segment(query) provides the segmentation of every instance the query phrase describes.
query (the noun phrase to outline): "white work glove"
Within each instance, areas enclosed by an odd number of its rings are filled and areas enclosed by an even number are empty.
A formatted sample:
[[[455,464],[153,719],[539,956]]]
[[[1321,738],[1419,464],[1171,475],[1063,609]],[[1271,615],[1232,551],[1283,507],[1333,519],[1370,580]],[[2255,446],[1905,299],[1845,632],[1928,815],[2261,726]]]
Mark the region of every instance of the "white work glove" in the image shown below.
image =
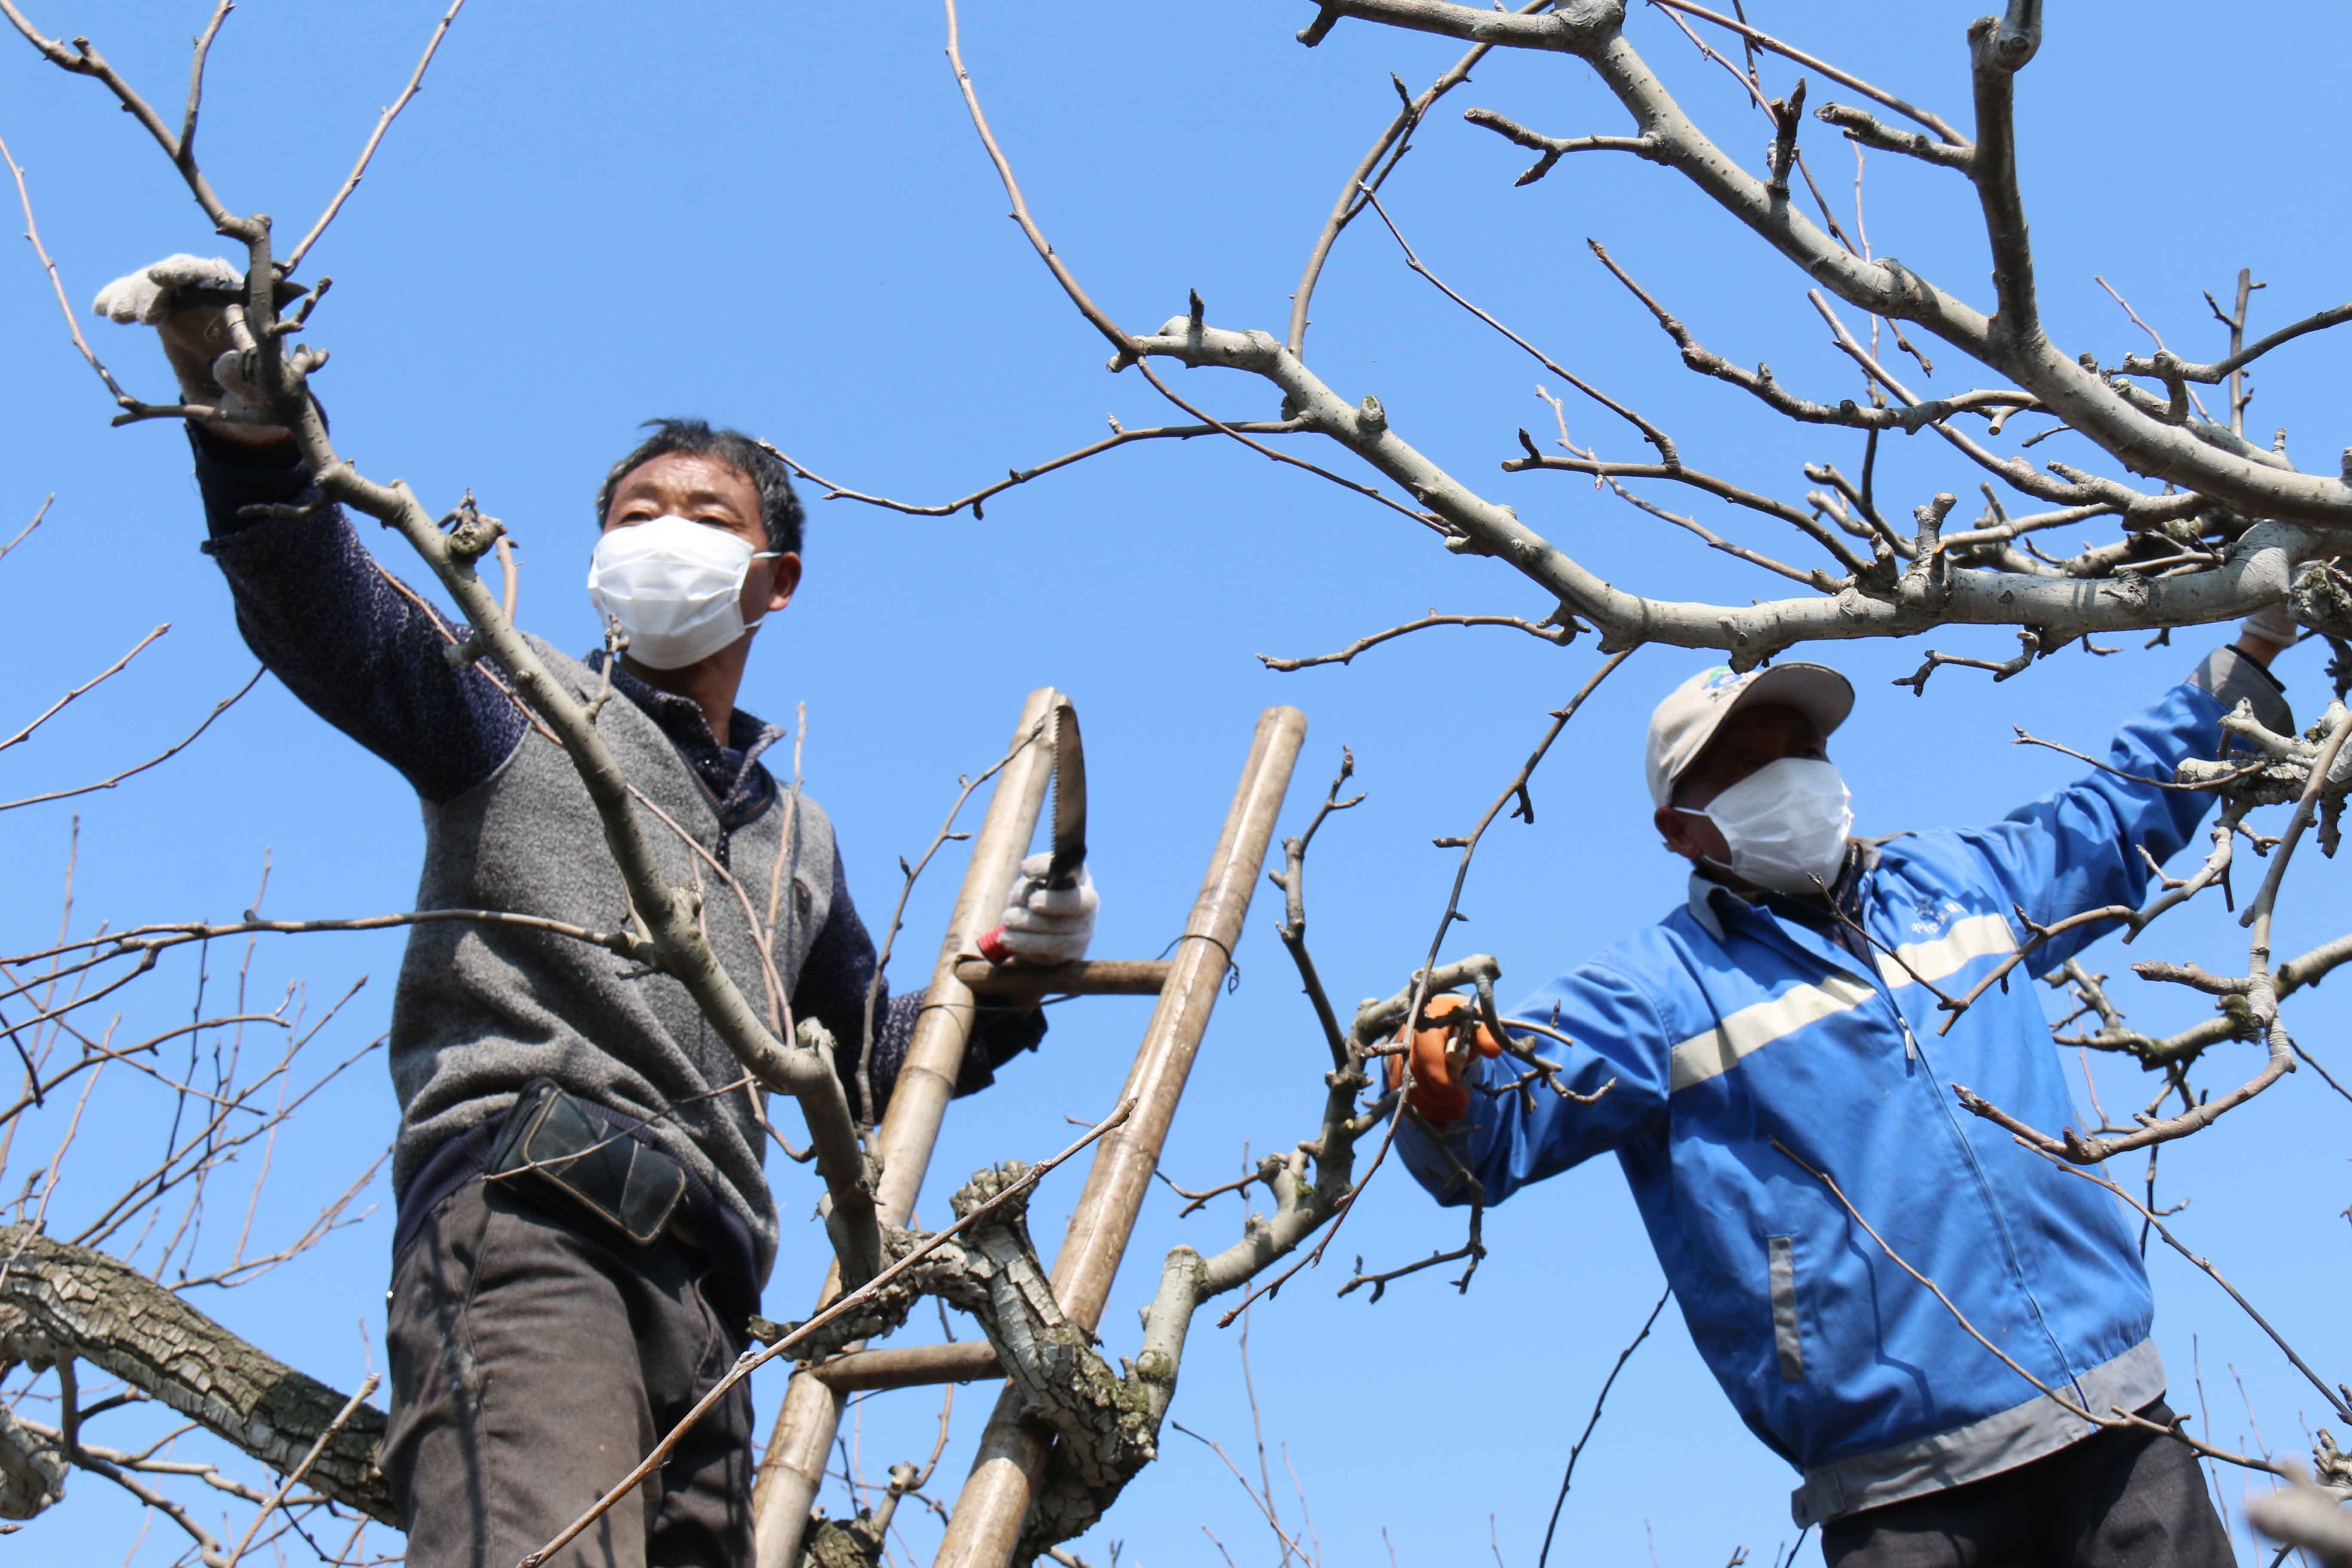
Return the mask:
[[[183,288],[204,286],[240,289],[244,282],[244,274],[223,258],[202,258],[183,253],[172,255],[141,270],[118,279],[103,287],[93,301],[92,311],[120,323],[161,324],[175,312],[174,293]]]
[[[1053,857],[1040,852],[1023,860],[1020,877],[1009,894],[1001,926],[982,946],[994,963],[1013,957],[1035,964],[1058,964],[1083,961],[1091,941],[1099,898],[1083,864],[1072,887],[1051,890],[1045,884]]]
[[[265,398],[246,380],[244,350],[252,345],[240,308],[187,300],[182,290],[202,286],[241,289],[245,275],[226,258],[183,254],[172,256],[107,284],[93,300],[92,312],[121,323],[154,325],[180,386],[184,403],[243,411],[260,410]],[[205,428],[222,437],[256,445],[274,441],[287,433],[281,426],[238,421],[205,420]]]
[[[2301,628],[2294,617],[2291,602],[2282,601],[2266,606],[2244,619],[2240,627],[2242,632],[2283,647],[2294,645],[2301,634]]]

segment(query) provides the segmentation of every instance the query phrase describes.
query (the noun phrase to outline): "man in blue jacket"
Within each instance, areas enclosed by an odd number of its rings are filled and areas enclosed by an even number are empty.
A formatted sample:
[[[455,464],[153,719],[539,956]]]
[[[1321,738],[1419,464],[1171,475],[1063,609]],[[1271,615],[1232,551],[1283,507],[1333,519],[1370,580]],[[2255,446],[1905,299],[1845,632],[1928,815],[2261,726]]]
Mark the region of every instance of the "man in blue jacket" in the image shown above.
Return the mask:
[[[2220,1568],[2233,1559],[2189,1447],[2144,1426],[2089,1426],[2034,1384],[2105,1419],[2116,1408],[2169,1424],[2148,1279],[2115,1201],[1960,1109],[1948,1086],[1962,1082],[2030,1124],[2053,1129],[2077,1120],[2033,985],[1991,989],[1949,1025],[1937,995],[1963,995],[2030,938],[2025,926],[2143,898],[2151,868],[2187,844],[2211,799],[2149,784],[2223,747],[2219,720],[2242,701],[2273,731],[2293,723],[2269,663],[2295,630],[2273,609],[2123,728],[2102,771],[1980,827],[1853,841],[1846,793],[1825,747],[1854,700],[1845,678],[1819,664],[1702,672],[1669,695],[1652,718],[1646,765],[1659,833],[1694,865],[1687,904],[1538,991],[1516,1014],[1556,1032],[1524,1037],[1595,1103],[1478,1091],[1500,1047],[1481,1029],[1469,1050],[1443,1025],[1415,1033],[1412,1101],[1423,1122],[1399,1130],[1404,1163],[1442,1202],[1496,1201],[1604,1151],[1617,1154],[1698,1350],[1752,1431],[1803,1473],[1791,1502],[1798,1523],[1821,1526],[1831,1568],[1940,1568],[2018,1563],[2088,1568]],[[2044,973],[2112,928],[2103,922],[2073,930],[2034,951],[2025,973]],[[1895,1262],[1890,1250],[1941,1287],[1948,1307]],[[1956,1311],[2029,1376],[2021,1377],[1962,1327]]]

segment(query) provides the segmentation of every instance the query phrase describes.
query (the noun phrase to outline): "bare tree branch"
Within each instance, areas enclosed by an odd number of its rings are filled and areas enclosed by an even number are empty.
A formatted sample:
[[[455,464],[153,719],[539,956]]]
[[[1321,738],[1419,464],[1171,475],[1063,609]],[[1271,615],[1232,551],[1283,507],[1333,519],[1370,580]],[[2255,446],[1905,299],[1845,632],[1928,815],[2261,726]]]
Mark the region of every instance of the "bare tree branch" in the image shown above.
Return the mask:
[[[1633,410],[1609,396],[1559,364],[1500,321],[1449,287],[1423,263],[1375,194],[1368,185],[1363,195],[1400,247],[1409,268],[1446,296],[1581,393],[1633,425],[1656,451],[1661,462],[1670,468],[1679,468],[1680,460],[1674,442],[1663,430]]]
[[[1437,100],[1467,79],[1471,71],[1491,47],[1484,44],[1474,47],[1418,97],[1408,97],[1402,84],[1392,76],[1403,106],[1370,148],[1341,189],[1310,253],[1293,297],[1286,345],[1293,355],[1302,356],[1312,295],[1334,243],[1363,206],[1362,189],[1379,190],[1410,149],[1412,134]],[[1532,0],[1521,7],[1524,14],[1536,14],[1549,9],[1554,0]]]
[[[0,140],[0,160],[5,160],[16,184],[26,225],[25,236],[45,270],[76,349],[105,385],[118,405],[128,409],[145,406],[127,394],[90,347],[80,331],[78,320],[67,298],[57,268],[40,238],[24,173],[15,160],[4,138]]]
[[[278,268],[282,275],[290,275],[336,216],[346,200],[360,184],[390,124],[420,89],[426,70],[466,0],[454,0],[431,34],[405,87],[393,103],[384,109],[348,176],[309,231],[288,254]],[[193,130],[194,97],[192,89],[191,126]]]
[[[219,702],[186,736],[162,752],[140,763],[92,784],[0,803],[1,812],[73,797],[114,787],[168,761],[199,738],[218,718],[245,696],[258,681],[264,670],[258,668],[241,688]]]
[[[0,1280],[0,1352],[12,1359],[51,1363],[77,1358],[100,1367],[281,1470],[289,1470],[315,1447],[305,1478],[323,1494],[389,1524],[397,1521],[376,1457],[384,1418],[271,1358],[109,1255],[50,1239],[21,1225],[0,1228],[0,1244],[11,1264]]]
[[[1659,8],[1688,14],[1740,35],[1748,43],[1780,56],[1864,95],[1937,133],[1943,147],[1963,153],[1969,149],[1967,141],[1941,119],[1842,70],[1825,61],[1797,49],[1738,20],[1726,16],[1684,0],[1649,0]]]
[[[1349,665],[1357,655],[1384,642],[1413,632],[1438,626],[1508,626],[1559,647],[1568,647],[1576,634],[1576,627],[1547,622],[1539,623],[1511,616],[1433,615],[1360,637],[1334,653],[1294,658],[1257,655],[1265,668],[1284,672],[1328,664]]]
[[[959,20],[953,0],[946,0],[946,52],[974,127],[1012,204],[1011,217],[1017,223],[1040,258],[1080,312],[1114,346],[1116,363],[1132,363],[1136,356],[1132,338],[1092,300],[1034,221],[1011,166],[1000,148],[982,108],[961,54]]]
[[[935,505],[908,503],[845,489],[822,478],[764,440],[756,443],[799,477],[824,489],[824,500],[846,499],[915,516],[950,516],[969,506],[976,521],[982,519],[984,503],[997,494],[1067,466],[1132,442],[1170,438],[1181,439],[1234,431],[1254,435],[1286,435],[1304,428],[1289,421],[1234,421],[1231,425],[1205,424],[1133,429],[1120,428],[1115,420],[1113,436],[1025,469],[1013,469],[1006,478],[951,501]]]
[[[1488,110],[1472,109],[1463,116],[1467,122],[1490,131],[1524,148],[1539,153],[1541,156],[1515,180],[1515,185],[1525,186],[1542,180],[1564,156],[1577,153],[1600,151],[1626,153],[1654,163],[1664,163],[1662,144],[1648,136],[1591,135],[1570,138],[1554,137],[1534,131],[1507,117]]]
[[[54,501],[55,497],[54,492],[46,497],[30,521],[5,544],[0,544],[0,559],[4,559],[26,540],[40,524],[46,518]]]
[[[170,629],[169,622],[155,627],[112,664],[94,677],[68,690],[12,736],[0,740],[0,751],[5,751],[26,741],[47,721],[84,694],[121,671],[143,650]]]
[[[1554,1506],[1550,1513],[1542,1547],[1539,1552],[1538,1568],[1545,1568],[1559,1515],[1571,1485],[1574,1468],[1601,1415],[1608,1394],[1630,1357],[1646,1339],[1672,1294],[1670,1286],[1664,1289],[1632,1341],[1621,1352],[1602,1384],[1585,1428],[1572,1446]]]
[[[2109,1179],[2035,1149],[2064,1173],[2103,1187],[2136,1211],[2177,1252],[2219,1285],[2273,1341],[2296,1369],[2315,1387],[2338,1419],[2352,1423],[2352,1397],[2346,1394],[2341,1384],[2332,1387],[2318,1375],[2278,1331],[2210,1262],[2190,1250],[2171,1233],[2157,1212]]]
[[[2150,360],[2126,355],[2121,370],[2124,374],[2161,377],[2210,384],[2221,381],[2278,347],[2299,337],[2352,321],[2352,302],[2324,310],[2269,334],[2251,345],[2212,363],[2187,363],[2171,357],[2159,342],[2158,354]]]

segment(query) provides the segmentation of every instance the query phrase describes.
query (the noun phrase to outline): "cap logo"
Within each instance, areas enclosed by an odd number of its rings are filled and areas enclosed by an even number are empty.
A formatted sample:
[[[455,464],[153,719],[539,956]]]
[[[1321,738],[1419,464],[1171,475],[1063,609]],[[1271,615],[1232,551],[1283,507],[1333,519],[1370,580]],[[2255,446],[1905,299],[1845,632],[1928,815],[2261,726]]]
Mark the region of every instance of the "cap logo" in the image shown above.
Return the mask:
[[[1737,673],[1725,665],[1704,672],[1701,691],[1712,700],[1718,701],[1744,688],[1753,673],[1746,674]]]

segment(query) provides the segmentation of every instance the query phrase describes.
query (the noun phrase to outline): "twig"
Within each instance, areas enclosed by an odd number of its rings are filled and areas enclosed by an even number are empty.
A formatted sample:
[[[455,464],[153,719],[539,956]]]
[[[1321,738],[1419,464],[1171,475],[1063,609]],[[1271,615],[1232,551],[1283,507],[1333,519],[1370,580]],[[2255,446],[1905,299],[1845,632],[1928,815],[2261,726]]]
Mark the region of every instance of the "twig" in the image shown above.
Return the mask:
[[[1342,187],[1310,253],[1292,298],[1292,309],[1286,342],[1292,355],[1303,357],[1304,338],[1309,322],[1309,306],[1322,269],[1338,237],[1362,210],[1361,188],[1379,189],[1410,149],[1410,136],[1437,100],[1465,80],[1493,46],[1476,44],[1418,97],[1408,99],[1352,172]],[[1548,9],[1554,0],[1531,0],[1520,12],[1530,15]],[[1401,98],[1405,96],[1402,82],[1391,77]]]
[[[821,477],[763,439],[754,443],[783,464],[795,475],[824,489],[823,500],[848,500],[913,516],[946,517],[970,507],[975,521],[984,519],[983,504],[999,493],[1101,453],[1138,441],[1172,438],[1181,440],[1234,430],[1255,435],[1296,434],[1307,428],[1297,420],[1279,421],[1235,421],[1227,426],[1209,423],[1131,429],[1117,426],[1110,437],[1024,469],[1012,469],[1007,477],[953,500],[934,505],[908,503],[846,489]]]
[[[2028,668],[2041,652],[2041,637],[2031,627],[2020,629],[2017,634],[2021,646],[2020,653],[2009,660],[1995,662],[1928,650],[1920,667],[1912,676],[1894,679],[1891,684],[1912,689],[1916,696],[1922,696],[1928,679],[1937,668],[1948,666],[1982,669],[1992,672],[1995,683],[2002,682]]]
[[[876,1035],[875,1016],[897,936],[903,926],[906,907],[914,887],[936,854],[948,842],[970,837],[954,831],[954,824],[974,790],[996,775],[1023,752],[1041,739],[1045,721],[1042,721],[977,777],[959,779],[961,788],[935,837],[911,867],[901,858],[902,884],[865,994],[862,1029],[856,1066],[859,1119],[870,1127],[877,1119],[873,1105],[869,1059]]]
[[[1368,1284],[1373,1289],[1367,1304],[1375,1304],[1383,1297],[1387,1282],[1457,1260],[1467,1259],[1470,1266],[1454,1284],[1458,1293],[1465,1293],[1477,1267],[1486,1255],[1482,1237],[1484,1203],[1473,1201],[1467,1241],[1456,1249],[1436,1251],[1425,1258],[1384,1272],[1364,1273],[1360,1255],[1356,1261],[1356,1273],[1335,1292],[1341,1298]]]
[[[1842,585],[1843,581],[1820,569],[1801,569],[1719,536],[1689,515],[1674,512],[1629,489],[1619,479],[1605,475],[1600,479],[1620,499],[1644,512],[1695,534],[1711,548],[1825,593],[1835,593]]]
[[[1655,163],[1664,163],[1664,143],[1650,135],[1627,136],[1598,134],[1567,138],[1551,136],[1536,131],[1497,112],[1475,107],[1464,114],[1465,121],[1490,131],[1524,148],[1539,153],[1540,156],[1514,180],[1515,186],[1526,187],[1545,178],[1566,155],[1585,152],[1622,152]]]
[[[1286,1564],[1294,1553],[1305,1560],[1306,1553],[1283,1528],[1271,1508],[1268,1499],[1260,1497],[1231,1458],[1218,1444],[1178,1422],[1171,1421],[1170,1425],[1177,1431],[1202,1444],[1217,1455],[1244,1490],[1276,1536],[1283,1554],[1281,1561]]]
[[[2175,362],[2166,370],[2159,370],[2155,363],[2127,355],[2122,369],[2123,374],[2149,376],[2170,375],[2201,384],[2212,384],[2236,373],[2263,355],[2295,338],[2352,321],[2352,302],[2326,310],[2275,331],[2219,361],[2208,363]]]
[[[136,406],[139,401],[127,394],[86,341],[66,295],[57,268],[40,238],[24,174],[4,139],[0,139],[0,160],[5,160],[16,183],[26,224],[25,235],[47,275],[74,345],[94,373],[100,377],[120,407]]]
[[[1660,461],[1671,468],[1681,465],[1675,443],[1663,430],[1631,408],[1609,396],[1561,366],[1502,321],[1451,288],[1423,263],[1373,191],[1366,185],[1362,195],[1400,247],[1409,268],[1450,299],[1570,384],[1633,426],[1657,452]]]
[[[2017,735],[2013,743],[2043,747],[2081,762],[2119,779],[2141,786],[2173,792],[2208,794],[2259,773],[2268,765],[2267,761],[2258,762],[2208,784],[2184,784],[2173,780],[2159,779],[2129,773],[2088,754],[2031,734],[2021,726],[2011,725]]]
[[[1572,1447],[1547,1529],[1538,1559],[1538,1568],[1545,1568],[1559,1516],[1571,1485],[1574,1468],[1602,1413],[1606,1398],[1627,1361],[1647,1337],[1673,1292],[1668,1285],[1646,1318],[1639,1331],[1620,1353],[1599,1393],[1584,1430]]]
[[[1013,169],[995,140],[961,55],[959,18],[955,0],[943,0],[946,22],[946,52],[971,121],[1013,206],[1010,214],[1076,309],[1113,345],[1121,364],[1138,360],[1138,343],[1089,298],[1032,217]]]
[[[1184,1188],[1163,1173],[1155,1169],[1154,1175],[1169,1187],[1171,1191],[1188,1201],[1177,1215],[1180,1219],[1203,1208],[1216,1197],[1230,1193],[1245,1192],[1247,1188],[1266,1179],[1261,1170],[1254,1170],[1242,1177],[1199,1191]]]
[[[157,626],[140,640],[135,646],[101,672],[67,692],[15,734],[0,742],[0,751],[5,751],[28,739],[37,729],[79,697],[121,671],[143,650],[170,629],[170,623],[165,623]]]
[[[2209,1260],[2190,1250],[2169,1231],[2156,1210],[2137,1199],[2116,1183],[2039,1149],[2033,1149],[2059,1169],[2104,1188],[2142,1215],[2144,1221],[2175,1250],[2220,1286],[2273,1341],[2292,1363],[2317,1389],[2339,1420],[2352,1422],[2352,1405],[2337,1387],[2332,1387],[2313,1370],[2278,1331]]]
[[[2120,307],[2130,321],[2148,335],[2158,352],[2159,362],[2174,361],[2160,333],[2140,317],[2129,303],[2103,276],[2095,274],[2094,280]],[[2182,387],[2189,400],[2195,407],[2200,418],[2210,420],[2210,416],[2195,392]],[[2174,376],[2168,380],[2186,381],[2185,377]]]
[[[1862,560],[1807,512],[1787,503],[1705,472],[1680,465],[1611,462],[1586,456],[1561,458],[1541,454],[1531,438],[1524,429],[1517,432],[1525,456],[1505,459],[1499,466],[1507,473],[1538,469],[1572,472],[1592,476],[1598,480],[1615,478],[1662,479],[1689,486],[1730,503],[1770,516],[1801,531],[1829,552],[1845,572],[1858,575],[1870,571],[1870,563]]]
[[[454,0],[430,36],[405,88],[391,105],[384,110],[349,174],[311,228],[280,263],[280,275],[290,276],[340,211],[341,207],[360,184],[372,159],[392,122],[420,89],[425,74],[465,1]]]
[[[2095,1164],[2117,1153],[2188,1136],[2263,1092],[2296,1065],[2287,1032],[2278,1015],[2278,986],[2270,966],[2272,920],[2284,875],[2305,830],[2311,825],[2347,739],[2352,739],[2352,711],[2337,708],[2335,721],[2309,763],[2309,774],[2286,830],[2282,835],[2260,889],[2239,921],[2253,929],[2249,946],[2249,974],[2240,994],[2267,1047],[2266,1062],[2255,1077],[2227,1093],[2200,1101],[2168,1120],[2142,1114],[2140,1130],[2120,1138],[2084,1137],[2067,1127],[2054,1139],[2025,1124],[1958,1083],[1951,1086],[1964,1109],[1994,1122],[2041,1151],[2079,1164]],[[2200,887],[2223,852],[2218,848],[2207,869],[2184,886],[2190,892]],[[2158,972],[2150,977],[2188,982],[2186,973]],[[2160,900],[2168,907],[2188,895],[2178,889]]]
[[[1322,467],[1265,446],[1234,426],[1223,424],[1175,393],[1155,373],[1148,362],[1139,357],[1134,367],[1169,402],[1270,460],[1312,473],[1353,492],[1374,500],[1440,533],[1451,533],[1450,528],[1437,516],[1401,504],[1376,488],[1346,478]]]
[[[0,812],[65,799],[113,787],[171,759],[200,737],[224,712],[233,706],[256,685],[265,670],[259,668],[236,692],[220,701],[187,736],[154,757],[99,782],[71,789],[51,792],[0,804]]]
[[[140,1480],[129,1470],[77,1444],[64,1447],[65,1455],[79,1468],[108,1479],[131,1495],[145,1507],[163,1515],[183,1530],[194,1543],[200,1561],[214,1568],[222,1563],[219,1542],[197,1521],[191,1510],[167,1495]]]
[[[210,47],[234,5],[234,0],[219,0],[207,24],[194,43],[191,62],[189,89],[179,140],[183,156],[191,155],[198,123],[205,70]]]
[[[235,1548],[227,1554],[224,1568],[234,1568],[252,1543],[257,1533],[294,1487],[306,1475],[339,1431],[362,1406],[381,1382],[381,1374],[370,1371],[359,1387],[323,1428],[308,1451],[267,1500]]]
[[[1348,665],[1355,656],[1392,638],[1435,626],[1511,626],[1560,647],[1570,645],[1577,632],[1576,626],[1551,622],[1533,622],[1518,616],[1494,615],[1433,615],[1361,637],[1339,650],[1328,654],[1294,658],[1256,654],[1266,668],[1285,672],[1329,664]]]
[[[1418,1019],[1428,1001],[1430,980],[1435,970],[1437,954],[1458,915],[1458,906],[1470,867],[1486,832],[1507,805],[1513,816],[1533,826],[1534,807],[1528,787],[1532,775],[1569,722],[1602,682],[1630,658],[1633,650],[1629,649],[1609,657],[1568,702],[1550,715],[1553,721],[1516,775],[1492,803],[1470,834],[1457,842],[1462,851],[1446,905],[1419,974],[1406,1016]],[[1382,1155],[1393,1136],[1393,1124],[1381,1147]],[[1318,1256],[1332,1237],[1327,1234],[1317,1252]],[[1406,1089],[1409,1092],[1411,1070],[1408,1058]]]
[[[56,497],[52,491],[44,500],[30,521],[4,545],[0,545],[0,559],[4,559],[18,546],[37,529],[45,519]]]
[[[2127,515],[2150,519],[2162,514],[2192,515],[2194,498],[2182,495],[2153,496],[2115,480],[2053,464],[2060,477],[2053,478],[2036,470],[2022,458],[2000,458],[1945,419],[1935,419],[1927,426],[1961,453],[2015,489],[2044,500],[2069,505],[2102,500],[2124,508]],[[1832,331],[1832,342],[1862,369],[1866,377],[1905,405],[1916,405],[1922,401],[1892,377],[1880,362],[1856,340],[1819,289],[1811,289],[1806,297]]]
[[[129,928],[1,960],[0,963],[17,966],[76,952],[94,952],[93,962],[166,951],[187,943],[242,935],[365,931],[450,921],[503,925],[562,935],[611,950],[622,957],[642,958],[642,944],[626,931],[602,931],[536,915],[493,910],[435,909],[372,916],[300,920],[251,919],[234,921],[162,923]],[[50,976],[47,975],[0,993],[0,1002],[16,996]]]
[[[1666,10],[1684,12],[1735,32],[1757,47],[1780,55],[1874,100],[1936,132],[1948,147],[1964,148],[1969,143],[1942,119],[1745,24],[1684,0],[1651,0],[1652,4]]]
[[[1417,1020],[1427,1004],[1439,951],[1455,921],[1469,867],[1486,831],[1508,805],[1512,815],[1532,824],[1534,812],[1528,785],[1533,773],[1570,721],[1600,685],[1629,658],[1633,650],[1628,649],[1609,657],[1563,708],[1551,713],[1552,722],[1522,766],[1467,837],[1455,841],[1462,850],[1449,898],[1423,966],[1414,978],[1404,1016]],[[1242,1305],[1262,1294],[1270,1294],[1303,1268],[1317,1265],[1351,1212],[1355,1202],[1384,1162],[1401,1119],[1391,1120],[1370,1165],[1347,1194],[1313,1251],[1267,1286],[1255,1289]],[[1412,1087],[1409,1057],[1398,1103]],[[1230,1322],[1239,1308],[1223,1317],[1220,1323]]]
[[[1749,370],[1701,345],[1685,323],[1639,284],[1599,241],[1588,238],[1587,247],[1610,272],[1642,302],[1677,347],[1687,368],[1747,390],[1777,412],[1800,422],[1866,429],[1916,430],[1934,421],[1963,411],[1991,415],[2040,407],[2039,400],[2030,394],[2011,389],[1976,390],[1900,407],[1859,404],[1849,398],[1833,405],[1797,396],[1781,386],[1767,364]]]
[[[136,119],[167,154],[194,199],[220,231],[247,244],[266,238],[267,226],[234,216],[213,190],[193,156],[193,148],[184,144],[151,104],[132,88],[85,37],[73,38],[70,47],[40,33],[12,0],[0,0],[0,11],[38,51],[60,69],[97,79],[111,92],[123,110]]]
[[[1279,1568],[1286,1568],[1295,1545],[1282,1531],[1274,1500],[1269,1466],[1265,1448],[1261,1408],[1256,1394],[1249,1358],[1249,1324],[1245,1319],[1237,1342],[1238,1358],[1252,1419],[1253,1432],[1260,1465],[1262,1494],[1269,1521],[1285,1549]],[[1306,1561],[1304,1551],[1299,1551],[1302,1562]],[[1244,1144],[1244,1162],[1248,1154]]]
[[[1276,932],[1293,959],[1326,1039],[1335,1072],[1344,1075],[1361,1068],[1353,1056],[1349,1034],[1342,1029],[1306,942],[1304,870],[1306,857],[1318,832],[1331,815],[1358,806],[1368,797],[1364,791],[1342,802],[1339,793],[1356,769],[1351,749],[1343,745],[1341,762],[1325,797],[1303,834],[1284,840],[1284,868],[1268,874],[1269,880],[1285,892],[1285,910]]]

